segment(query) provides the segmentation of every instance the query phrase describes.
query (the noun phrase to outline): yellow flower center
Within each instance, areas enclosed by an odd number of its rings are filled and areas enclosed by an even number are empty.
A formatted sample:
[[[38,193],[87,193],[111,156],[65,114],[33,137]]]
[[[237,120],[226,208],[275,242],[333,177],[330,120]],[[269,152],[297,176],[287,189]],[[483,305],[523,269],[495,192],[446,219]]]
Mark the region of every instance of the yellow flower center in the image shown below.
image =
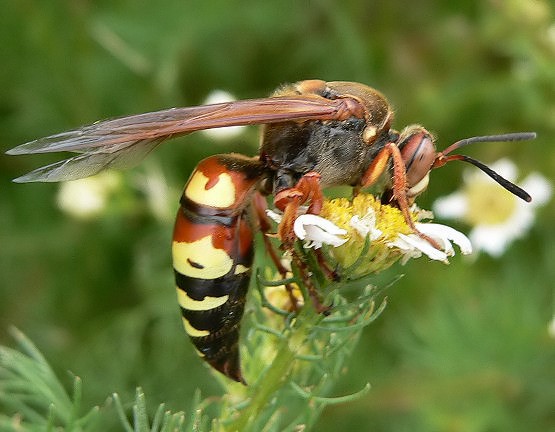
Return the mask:
[[[360,235],[350,224],[351,219],[355,216],[363,218],[371,211],[375,212],[376,225],[374,227],[382,232],[382,236],[379,240],[383,242],[394,240],[399,233],[407,234],[411,233],[411,229],[407,224],[401,212],[398,208],[388,205],[384,205],[372,195],[363,194],[359,194],[351,201],[345,198],[338,198],[330,200],[325,200],[320,216],[329,220],[341,228],[347,230],[350,236],[357,235],[360,239]]]
[[[477,225],[481,224],[494,225],[502,223],[509,219],[514,212],[517,204],[515,196],[507,191],[490,182],[474,182],[466,186],[465,192],[468,202],[468,207],[467,212],[464,218],[467,223],[471,225]]]
[[[376,273],[389,267],[403,255],[400,251],[391,248],[387,245],[398,238],[399,233],[408,234],[413,232],[407,224],[402,213],[398,208],[388,205],[384,205],[372,195],[360,194],[351,200],[344,198],[338,198],[331,200],[325,200],[320,216],[329,220],[341,228],[346,230],[348,241],[343,245],[329,249],[330,255],[344,268],[352,270],[352,275],[362,275]],[[367,236],[361,231],[366,231],[372,240],[369,248],[365,254],[361,255],[367,241]],[[352,218],[358,216],[357,225],[359,229],[355,229],[351,224]],[[414,214],[411,216],[416,220],[418,215]],[[356,270],[352,267],[356,262]],[[366,230],[361,230],[362,226]]]

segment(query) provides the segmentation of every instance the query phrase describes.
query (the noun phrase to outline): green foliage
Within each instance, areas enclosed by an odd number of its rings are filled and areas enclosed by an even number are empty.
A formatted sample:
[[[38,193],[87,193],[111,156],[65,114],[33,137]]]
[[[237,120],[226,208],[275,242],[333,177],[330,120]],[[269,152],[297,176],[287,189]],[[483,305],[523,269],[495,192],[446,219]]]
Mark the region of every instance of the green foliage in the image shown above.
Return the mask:
[[[19,351],[4,347],[0,347],[0,403],[4,411],[13,413],[11,417],[5,413],[0,414],[0,430],[51,431],[56,430],[79,431],[91,431],[108,430],[117,427],[115,422],[117,414],[122,429],[127,431],[146,432],[196,431],[200,422],[200,392],[195,393],[192,414],[187,425],[184,412],[173,413],[164,410],[164,404],[159,405],[151,423],[144,394],[139,387],[136,392],[135,401],[132,406],[132,421],[128,418],[123,405],[117,393],[113,394],[102,407],[94,407],[82,414],[82,383],[79,377],[73,376],[73,396],[67,393],[64,386],[35,345],[16,329],[12,329],[12,334],[19,346]]]
[[[5,150],[26,141],[107,117],[200,103],[212,89],[223,88],[242,98],[264,96],[280,83],[309,78],[356,80],[379,88],[395,106],[397,129],[416,121],[435,132],[440,148],[468,136],[524,130],[537,130],[539,139],[531,143],[483,145],[467,151],[487,163],[508,155],[524,174],[537,170],[550,177],[555,170],[555,56],[553,3],[545,0],[469,1],[267,1],[71,1],[3,0],[0,24],[2,63],[0,70],[0,147]],[[212,404],[202,405],[197,389],[212,402],[222,389],[196,357],[181,328],[174,296],[170,260],[171,216],[177,207],[179,191],[195,164],[207,154],[232,151],[255,154],[257,134],[255,128],[229,142],[216,143],[199,133],[161,147],[140,167],[122,174],[122,188],[111,197],[103,214],[86,220],[73,217],[57,207],[58,184],[14,185],[9,180],[55,158],[49,156],[0,158],[0,343],[13,344],[5,329],[14,324],[32,339],[52,365],[50,370],[35,349],[20,347],[18,352],[3,347],[2,361],[13,358],[8,369],[20,394],[0,388],[3,414],[18,411],[41,427],[121,430],[117,405],[123,406],[132,428],[137,424],[206,430],[218,409]],[[388,311],[363,332],[345,374],[340,374],[334,385],[307,388],[301,379],[287,388],[293,397],[322,410],[317,430],[366,430],[555,431],[553,382],[555,378],[555,343],[546,330],[554,312],[555,210],[552,203],[540,212],[529,236],[516,242],[500,261],[481,255],[471,262],[455,258],[448,268],[439,263],[413,262],[402,269],[406,275],[388,291]],[[433,172],[429,190],[420,202],[423,207],[458,187],[462,171],[454,165]],[[358,393],[369,381],[373,388],[356,400],[323,409],[327,396]],[[164,193],[151,194],[142,186],[156,171],[169,187]],[[396,273],[387,273],[371,279],[374,285],[384,287]],[[152,211],[152,196],[162,199],[163,213]],[[254,335],[275,340],[258,323]],[[69,369],[84,382],[82,393],[77,378],[61,379]],[[10,413],[0,426],[8,429],[15,424]],[[123,402],[105,402],[116,391]],[[130,419],[135,399],[137,423]],[[145,405],[140,386],[149,399]]]
[[[4,347],[0,348],[0,404],[4,407],[4,411],[14,413],[11,418],[4,413],[0,414],[0,425],[3,430],[28,430],[33,431],[54,430],[61,427],[65,430],[93,430],[93,425],[98,418],[98,407],[93,408],[83,415],[80,413],[81,409],[82,387],[81,380],[75,376],[73,380],[73,396],[69,395],[45,359],[35,346],[20,331],[12,330],[13,334],[20,346],[20,351]]]
[[[271,305],[265,297],[265,288],[272,283],[259,279],[259,296],[253,295],[250,304],[250,319],[246,319],[247,334],[242,366],[244,374],[249,382],[248,386],[233,382],[212,371],[225,390],[225,396],[217,401],[207,399],[201,402],[199,390],[195,391],[188,423],[183,412],[171,413],[161,403],[151,418],[142,389],[138,388],[129,415],[118,394],[114,393],[101,408],[95,406],[81,416],[82,386],[80,378],[74,376],[73,397],[68,395],[59,379],[37,348],[20,331],[12,330],[20,351],[0,346],[0,425],[6,430],[45,430],[92,431],[115,427],[116,414],[123,430],[140,432],[195,431],[271,431],[308,429],[313,426],[326,406],[351,402],[365,395],[371,387],[367,384],[357,393],[338,397],[328,397],[333,385],[344,373],[349,359],[364,327],[373,322],[386,305],[374,310],[375,289],[367,287],[355,301],[347,301],[337,293],[345,287],[345,283],[327,282],[315,260],[310,269],[318,283],[319,291],[332,297],[333,309],[327,317],[318,312],[309,303],[298,314],[281,310],[274,305],[270,311],[262,308],[262,304]],[[288,281],[297,285],[302,282],[297,276]]]

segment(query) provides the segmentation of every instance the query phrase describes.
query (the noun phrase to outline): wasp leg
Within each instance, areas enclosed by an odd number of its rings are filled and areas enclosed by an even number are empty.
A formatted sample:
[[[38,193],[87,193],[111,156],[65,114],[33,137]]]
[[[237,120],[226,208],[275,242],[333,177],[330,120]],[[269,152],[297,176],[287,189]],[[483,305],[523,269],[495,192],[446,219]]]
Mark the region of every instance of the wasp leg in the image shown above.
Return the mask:
[[[336,282],[340,280],[340,275],[337,269],[332,269],[320,249],[316,249],[314,252],[316,256],[318,262],[321,268],[328,279]]]
[[[326,314],[330,311],[330,306],[326,306],[323,302],[320,294],[314,284],[311,278],[311,273],[306,263],[294,250],[291,255],[292,255],[292,260],[299,270],[300,273],[303,280],[303,283],[306,288],[309,295],[314,308],[316,312]]]
[[[296,239],[293,228],[294,222],[297,217],[299,207],[306,202],[310,202],[307,213],[312,214],[319,214],[322,208],[323,202],[323,195],[320,183],[320,175],[315,172],[309,172],[299,179],[295,187],[283,190],[275,195],[274,202],[277,208],[283,210],[283,218],[278,228],[278,236],[282,244],[283,249],[290,252],[294,263],[300,271],[304,284],[307,289],[315,309],[320,313],[325,313],[330,309],[323,304],[320,296],[310,277],[310,272],[306,264],[294,249],[294,243]]]
[[[268,235],[271,227],[268,217],[265,212],[267,205],[265,198],[260,193],[256,193],[253,199],[253,205],[263,237],[265,248],[282,279],[287,279],[291,271],[284,267],[279,257],[273,244],[272,244]],[[292,307],[292,311],[297,311],[299,306],[297,297],[293,294],[293,288],[291,284],[287,283],[285,285]]]
[[[407,224],[412,230],[417,235],[428,242],[436,249],[442,250],[441,246],[433,239],[418,230],[415,225],[410,213],[409,206],[410,208],[409,199],[407,193],[408,187],[405,164],[402,157],[400,150],[395,143],[390,142],[385,145],[376,156],[366,171],[361,180],[361,186],[366,187],[375,183],[384,171],[388,168],[390,159],[393,164],[393,170],[392,189],[393,197],[402,213]]]
[[[295,187],[289,188],[281,191],[276,194],[274,200],[275,206],[284,212],[283,218],[278,228],[278,236],[286,250],[292,250],[294,242],[296,238],[293,229],[293,225],[296,218],[300,206],[308,201],[311,202],[306,213],[313,214],[319,214],[322,208],[323,202],[323,196],[320,184],[320,174],[313,172],[309,172],[300,178]]]

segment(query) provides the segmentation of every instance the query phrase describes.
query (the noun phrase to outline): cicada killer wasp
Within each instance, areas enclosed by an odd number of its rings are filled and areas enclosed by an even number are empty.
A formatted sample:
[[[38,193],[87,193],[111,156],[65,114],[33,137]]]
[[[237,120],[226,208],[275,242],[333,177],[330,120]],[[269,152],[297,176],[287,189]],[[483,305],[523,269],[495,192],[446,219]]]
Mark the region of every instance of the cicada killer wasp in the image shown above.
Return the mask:
[[[13,155],[66,151],[79,153],[73,157],[38,169],[14,180],[18,182],[57,182],[90,176],[108,168],[123,168],[132,165],[165,140],[200,130],[229,126],[263,124],[259,154],[254,157],[232,154],[214,155],[200,162],[185,186],[175,225],[172,249],[177,292],[185,329],[202,358],[217,370],[234,380],[244,382],[240,367],[238,342],[240,322],[243,312],[253,259],[254,215],[264,213],[250,211],[254,203],[266,202],[259,197],[272,195],[274,205],[284,213],[277,234],[284,249],[293,250],[293,223],[300,205],[308,205],[308,213],[318,214],[322,205],[322,188],[334,185],[350,185],[357,189],[374,184],[384,173],[387,181],[383,195],[401,209],[409,225],[418,233],[409,214],[409,207],[417,195],[426,189],[430,171],[452,160],[462,160],[475,165],[511,192],[529,202],[530,195],[479,162],[467,156],[449,153],[472,142],[511,141],[534,139],[535,133],[521,133],[476,137],[457,142],[441,152],[436,151],[432,135],[422,126],[412,125],[399,132],[392,129],[393,111],[387,100],[379,91],[360,83],[307,80],[279,87],[270,97],[193,107],[177,108],[107,120],[26,143],[9,151]]]

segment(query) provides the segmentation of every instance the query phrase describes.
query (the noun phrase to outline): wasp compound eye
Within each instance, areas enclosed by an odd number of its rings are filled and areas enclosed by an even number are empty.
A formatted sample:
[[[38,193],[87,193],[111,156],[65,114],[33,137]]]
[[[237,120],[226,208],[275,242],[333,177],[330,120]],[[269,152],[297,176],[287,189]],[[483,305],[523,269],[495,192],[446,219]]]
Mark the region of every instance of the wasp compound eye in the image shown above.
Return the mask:
[[[402,132],[399,141],[399,146],[402,158],[405,165],[407,185],[411,195],[415,196],[422,192],[426,189],[428,175],[435,160],[437,152],[431,134],[423,128],[419,126],[410,126]]]

